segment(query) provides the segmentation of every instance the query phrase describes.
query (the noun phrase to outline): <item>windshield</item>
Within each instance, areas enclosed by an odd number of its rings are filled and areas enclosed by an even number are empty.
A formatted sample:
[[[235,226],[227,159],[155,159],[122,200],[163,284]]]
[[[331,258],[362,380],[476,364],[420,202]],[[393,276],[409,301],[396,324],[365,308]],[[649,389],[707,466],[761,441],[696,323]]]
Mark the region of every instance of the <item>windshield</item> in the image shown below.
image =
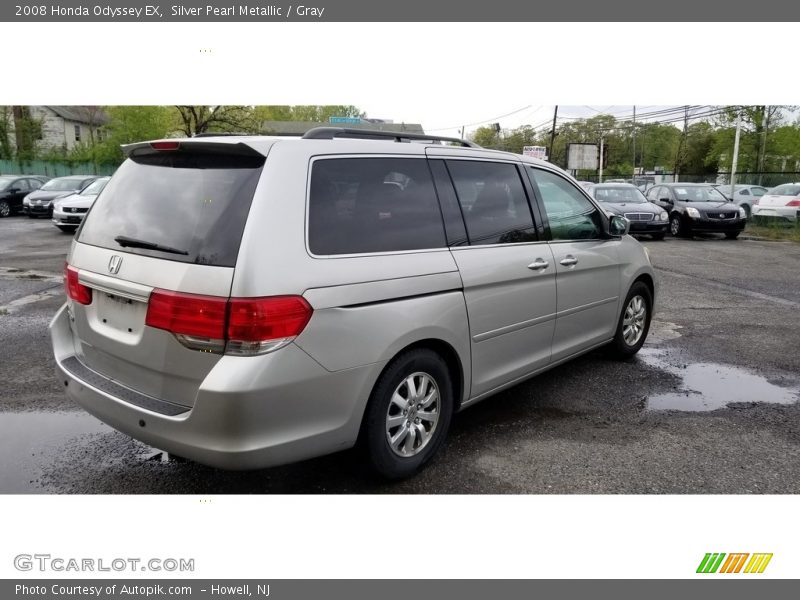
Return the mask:
[[[80,193],[80,195],[98,195],[103,189],[110,179],[106,178],[103,178],[95,181],[89,185],[84,189]]]
[[[61,178],[51,180],[43,185],[40,189],[43,191],[74,191],[80,189],[81,185],[86,179]]]
[[[617,203],[646,203],[647,201],[645,197],[638,188],[630,187],[598,187],[594,189],[594,198],[600,202]]]
[[[770,195],[789,196],[795,196],[800,195],[800,184],[784,184],[774,188],[768,192]]]
[[[234,266],[247,217],[264,161],[264,156],[236,156],[203,152],[182,151],[134,156],[121,165],[91,209],[79,234],[79,242],[110,249],[183,262],[230,267]]]
[[[685,187],[677,187],[673,188],[676,198],[682,201],[691,202],[728,202],[727,198],[721,194],[718,190],[708,186],[687,186]]]

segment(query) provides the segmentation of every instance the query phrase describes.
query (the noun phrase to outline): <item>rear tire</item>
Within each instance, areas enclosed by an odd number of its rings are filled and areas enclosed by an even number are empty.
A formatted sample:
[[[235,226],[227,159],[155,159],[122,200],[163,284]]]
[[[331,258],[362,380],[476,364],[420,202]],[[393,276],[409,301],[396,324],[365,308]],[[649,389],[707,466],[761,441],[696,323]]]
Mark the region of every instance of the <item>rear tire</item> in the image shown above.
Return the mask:
[[[419,348],[401,354],[390,363],[378,380],[371,394],[362,425],[363,448],[367,453],[367,458],[373,470],[387,479],[398,479],[410,476],[419,471],[437,452],[446,438],[453,412],[453,387],[447,363],[436,353],[429,349]]]
[[[611,344],[612,353],[618,358],[623,359],[630,358],[638,352],[644,343],[648,334],[651,320],[653,303],[652,294],[648,286],[641,281],[637,281],[631,287],[626,297],[619,319],[614,339]]]

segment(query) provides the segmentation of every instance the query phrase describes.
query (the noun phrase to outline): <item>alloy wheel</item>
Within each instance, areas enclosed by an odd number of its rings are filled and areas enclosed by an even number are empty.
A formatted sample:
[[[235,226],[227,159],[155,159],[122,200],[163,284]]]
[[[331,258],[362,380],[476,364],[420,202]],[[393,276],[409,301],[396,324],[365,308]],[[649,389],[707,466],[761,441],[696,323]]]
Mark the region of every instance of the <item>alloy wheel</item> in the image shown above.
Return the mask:
[[[393,392],[387,411],[385,423],[386,438],[393,453],[402,457],[416,456],[432,439],[440,417],[440,395],[438,385],[432,376],[423,372],[415,372],[405,378]]]

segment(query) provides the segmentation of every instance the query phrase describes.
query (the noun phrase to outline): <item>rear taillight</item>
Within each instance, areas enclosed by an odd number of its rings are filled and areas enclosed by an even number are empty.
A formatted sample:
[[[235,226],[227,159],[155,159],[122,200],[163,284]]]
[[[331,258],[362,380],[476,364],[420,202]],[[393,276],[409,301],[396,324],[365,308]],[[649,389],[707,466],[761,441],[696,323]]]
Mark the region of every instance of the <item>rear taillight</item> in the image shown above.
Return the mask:
[[[65,292],[69,298],[81,304],[88,305],[92,302],[92,289],[78,282],[79,280],[78,270],[65,262],[64,273]]]
[[[792,200],[785,206],[792,207],[800,207],[800,198],[797,198]]]
[[[313,310],[306,300],[300,296],[277,296],[251,299],[234,298],[230,300],[229,320],[227,330],[228,343],[226,349],[226,353],[243,355],[260,354],[274,350],[285,345],[302,332],[311,317]]]
[[[246,299],[196,295],[157,289],[151,293],[146,318],[146,325],[173,333],[180,342],[190,348],[209,352],[248,355],[262,354],[276,349],[288,343],[303,330],[310,318],[313,310],[301,296],[284,296]]]

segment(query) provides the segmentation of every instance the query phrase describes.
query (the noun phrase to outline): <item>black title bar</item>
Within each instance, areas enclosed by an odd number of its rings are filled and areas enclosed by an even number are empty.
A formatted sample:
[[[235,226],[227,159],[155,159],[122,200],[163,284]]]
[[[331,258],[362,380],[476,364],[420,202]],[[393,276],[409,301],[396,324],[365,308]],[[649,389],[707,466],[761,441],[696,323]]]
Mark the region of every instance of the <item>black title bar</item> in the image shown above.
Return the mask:
[[[129,0],[121,2],[85,2],[73,0],[36,2],[14,2],[8,3],[0,3],[0,21],[15,22],[341,22],[670,22],[781,22],[800,20],[800,3],[781,0],[762,0],[757,4],[688,0],[672,0],[666,3],[644,2],[640,0],[573,0],[568,2],[504,0],[473,2],[461,0],[312,0],[308,3],[287,2],[271,0],[245,2],[210,0],[196,1],[188,0],[161,5],[153,0]],[[602,31],[598,30],[598,38],[602,38]]]

